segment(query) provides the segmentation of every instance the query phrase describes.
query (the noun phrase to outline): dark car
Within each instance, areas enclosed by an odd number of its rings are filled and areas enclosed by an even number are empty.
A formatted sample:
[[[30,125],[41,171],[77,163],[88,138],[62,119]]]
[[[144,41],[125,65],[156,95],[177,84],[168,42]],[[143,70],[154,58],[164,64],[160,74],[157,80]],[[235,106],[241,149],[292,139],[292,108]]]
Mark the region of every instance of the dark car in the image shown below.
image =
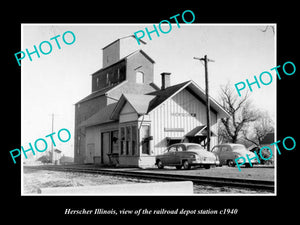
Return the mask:
[[[214,154],[205,150],[201,145],[193,143],[177,143],[179,144],[174,144],[168,147],[164,153],[156,156],[156,164],[159,169],[161,169],[165,166],[174,166],[178,169],[184,168],[185,169],[189,169],[193,166],[199,166],[199,165],[203,166],[207,169],[209,169],[211,165],[218,165],[219,163],[218,157]]]

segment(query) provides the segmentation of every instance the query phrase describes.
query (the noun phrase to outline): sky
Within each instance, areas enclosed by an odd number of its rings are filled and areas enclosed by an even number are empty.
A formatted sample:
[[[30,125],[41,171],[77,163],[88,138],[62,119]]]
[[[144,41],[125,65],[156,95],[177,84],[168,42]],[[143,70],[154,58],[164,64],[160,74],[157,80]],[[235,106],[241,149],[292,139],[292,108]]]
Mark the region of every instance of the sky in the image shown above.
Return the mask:
[[[21,52],[27,49],[31,53],[34,49],[34,45],[38,47],[41,42],[48,41],[52,44],[52,52],[47,55],[40,54],[40,58],[35,54],[31,55],[32,61],[26,56],[21,62],[21,76],[22,86],[21,97],[22,111],[21,115],[22,127],[22,136],[21,143],[25,150],[29,148],[29,142],[33,144],[38,138],[44,138],[50,144],[50,139],[44,137],[51,133],[51,114],[54,113],[54,132],[58,132],[61,128],[66,128],[74,135],[75,108],[74,104],[91,93],[91,74],[102,68],[102,48],[119,38],[131,35],[140,30],[151,29],[154,24],[22,24]],[[193,80],[205,91],[204,65],[199,61],[192,58],[197,57],[201,58],[206,55],[215,62],[208,62],[208,71],[210,95],[218,101],[220,93],[220,87],[226,85],[229,81],[233,88],[234,84],[245,80],[254,81],[254,76],[258,77],[262,71],[269,71],[273,76],[273,82],[267,86],[263,86],[259,89],[254,86],[250,96],[253,108],[266,111],[275,120],[276,102],[276,77],[275,72],[269,70],[276,66],[276,29],[274,34],[272,29],[265,29],[268,25],[277,26],[273,24],[180,24],[180,29],[173,23],[172,30],[167,34],[161,34],[158,38],[154,32],[151,40],[146,36],[142,39],[148,44],[134,46],[134,50],[141,49],[145,52],[155,61],[154,70],[154,81],[160,88],[161,84],[160,72],[171,72],[171,86],[189,80]],[[73,156],[74,140],[72,135],[70,141],[63,143],[56,140],[56,148],[60,149],[64,155]],[[76,38],[74,44],[66,45],[61,38],[66,31],[72,31]],[[55,41],[49,39],[60,34],[59,42],[61,49],[57,48]],[[72,39],[69,35],[65,35],[67,42]],[[43,45],[44,52],[48,50],[46,45]],[[39,157],[41,153],[37,152],[35,156]]]

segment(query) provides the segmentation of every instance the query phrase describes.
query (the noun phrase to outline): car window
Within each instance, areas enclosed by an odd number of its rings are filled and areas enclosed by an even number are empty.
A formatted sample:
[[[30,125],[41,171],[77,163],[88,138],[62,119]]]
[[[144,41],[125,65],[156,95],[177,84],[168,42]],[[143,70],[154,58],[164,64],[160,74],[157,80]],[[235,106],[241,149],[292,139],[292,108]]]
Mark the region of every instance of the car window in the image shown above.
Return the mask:
[[[246,146],[241,145],[237,145],[232,147],[234,151],[243,151],[248,150],[244,147]]]
[[[169,152],[176,152],[176,146],[171,146],[168,151]]]
[[[188,145],[187,148],[187,150],[202,150],[203,148],[201,146],[197,145]]]
[[[231,149],[227,146],[223,146],[221,149],[222,152],[229,152],[230,150]]]
[[[183,149],[184,151],[183,146],[179,145],[178,147],[177,145],[177,151],[183,151]]]
[[[212,150],[213,153],[219,153],[220,149],[220,147],[214,147]]]

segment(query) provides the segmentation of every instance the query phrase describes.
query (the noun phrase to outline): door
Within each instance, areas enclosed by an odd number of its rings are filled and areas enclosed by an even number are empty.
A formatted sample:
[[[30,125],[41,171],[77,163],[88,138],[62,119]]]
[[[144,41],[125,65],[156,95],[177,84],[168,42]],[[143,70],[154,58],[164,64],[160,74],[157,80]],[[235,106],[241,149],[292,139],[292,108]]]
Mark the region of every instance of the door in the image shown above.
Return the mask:
[[[88,144],[87,147],[86,162],[87,163],[94,163],[94,159],[95,145],[93,144]]]
[[[175,154],[177,150],[176,146],[172,146],[170,147],[169,147],[167,152],[164,155],[162,161],[164,165],[174,165],[175,163],[175,156],[176,158]]]
[[[110,133],[108,132],[106,132],[101,134],[101,163],[104,164],[109,164],[110,161],[108,155],[106,155],[110,153]]]
[[[178,146],[177,144],[176,151],[174,154],[173,161],[174,166],[175,165],[181,165],[182,163],[182,159],[187,158],[188,156],[187,152],[185,150],[185,146],[181,144],[179,144]]]
[[[219,159],[222,165],[223,164],[227,164],[227,161],[228,159],[232,159],[232,152],[231,152],[229,147],[227,146],[222,146],[221,149],[220,153],[220,157]]]

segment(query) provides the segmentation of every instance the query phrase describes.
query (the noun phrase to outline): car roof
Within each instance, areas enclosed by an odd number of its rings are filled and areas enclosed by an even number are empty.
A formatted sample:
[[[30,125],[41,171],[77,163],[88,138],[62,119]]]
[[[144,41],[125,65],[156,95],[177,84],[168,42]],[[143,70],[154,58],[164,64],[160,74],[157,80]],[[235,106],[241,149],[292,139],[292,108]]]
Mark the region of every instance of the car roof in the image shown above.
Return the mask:
[[[223,144],[216,145],[213,147],[227,146],[245,146],[243,144],[229,143],[225,143]]]
[[[191,145],[195,145],[202,146],[200,144],[194,143],[177,143],[173,144],[169,146],[168,147],[180,145],[184,145],[187,146]]]

